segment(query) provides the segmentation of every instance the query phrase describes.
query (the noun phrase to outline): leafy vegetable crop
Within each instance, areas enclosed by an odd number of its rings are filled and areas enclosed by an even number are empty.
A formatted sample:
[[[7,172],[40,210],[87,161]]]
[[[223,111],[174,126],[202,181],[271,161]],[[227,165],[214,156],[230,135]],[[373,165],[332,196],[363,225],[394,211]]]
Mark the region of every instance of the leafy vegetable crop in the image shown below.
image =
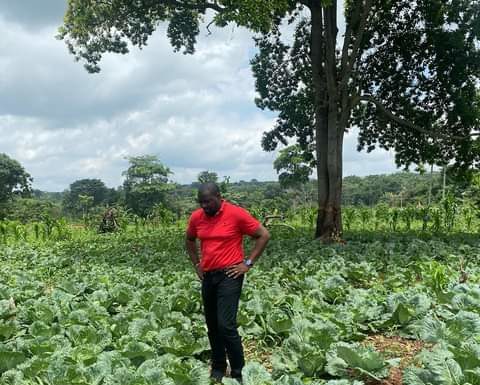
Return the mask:
[[[400,361],[364,342],[369,335],[393,335],[426,341],[426,347],[404,371],[404,384],[480,384],[480,271],[478,263],[480,244],[475,238],[446,237],[421,240],[405,236],[386,237],[356,236],[345,245],[325,246],[304,236],[295,239],[275,235],[263,258],[249,273],[244,287],[238,323],[247,348],[248,365],[244,369],[244,385],[356,384],[381,382]],[[0,252],[0,384],[77,385],[95,384],[148,385],[209,385],[208,344],[201,306],[200,286],[183,250],[182,229],[164,228],[158,231],[137,236],[130,234],[93,235],[79,239],[47,244],[4,246]],[[225,384],[235,384],[233,379],[224,379]]]

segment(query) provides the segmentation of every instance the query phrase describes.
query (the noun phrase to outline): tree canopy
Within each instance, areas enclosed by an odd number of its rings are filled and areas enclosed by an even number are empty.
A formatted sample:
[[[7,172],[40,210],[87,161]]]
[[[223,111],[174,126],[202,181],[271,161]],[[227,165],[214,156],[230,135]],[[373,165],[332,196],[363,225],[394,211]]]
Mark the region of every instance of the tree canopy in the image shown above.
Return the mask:
[[[125,200],[126,206],[132,210],[136,214],[142,216],[147,216],[154,206],[165,202],[165,193],[173,187],[168,178],[172,173],[169,168],[162,164],[158,157],[153,155],[145,155],[143,156],[129,157],[129,168],[122,173],[126,178],[123,185],[125,194]]]
[[[216,172],[205,170],[207,171],[203,171],[200,173],[199,174],[197,178],[198,182],[202,184],[210,182],[217,183],[218,183],[218,175]]]
[[[301,185],[307,183],[312,172],[311,163],[313,158],[311,154],[305,153],[299,145],[292,145],[280,150],[278,157],[274,162],[274,167],[279,175],[279,182],[282,187],[291,187]]]
[[[65,193],[63,205],[66,211],[77,214],[83,211],[85,206],[86,198],[81,197],[91,197],[89,205],[94,206],[102,204],[108,204],[111,199],[111,190],[107,188],[104,182],[99,179],[83,179],[75,181],[71,184],[69,190]]]
[[[21,164],[4,153],[0,153],[0,204],[8,201],[16,195],[28,195],[31,191],[31,184],[33,180],[29,173],[27,173]]]
[[[119,0],[102,1],[80,0],[68,0],[68,7],[63,26],[59,30],[58,37],[65,40],[71,53],[79,60],[84,61],[86,69],[90,72],[100,72],[99,63],[104,53],[111,52],[124,54],[129,52],[129,43],[141,48],[145,46],[149,37],[162,22],[168,22],[167,35],[174,49],[189,54],[193,53],[200,30],[200,24],[204,21],[208,11],[214,12],[212,23],[221,28],[231,21],[257,32],[270,30],[273,20],[281,17],[297,3],[290,0],[210,0],[167,0],[159,1],[145,0],[141,1]]]

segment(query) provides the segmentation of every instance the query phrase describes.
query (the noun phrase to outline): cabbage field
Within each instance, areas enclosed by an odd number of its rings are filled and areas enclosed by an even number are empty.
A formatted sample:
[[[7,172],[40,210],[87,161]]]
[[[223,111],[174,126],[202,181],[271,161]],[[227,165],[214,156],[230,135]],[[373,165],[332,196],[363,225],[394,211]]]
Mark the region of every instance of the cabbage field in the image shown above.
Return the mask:
[[[311,239],[311,234],[292,229],[278,228],[260,262],[249,272],[246,280],[238,319],[248,362],[244,370],[244,385],[359,384],[480,384],[480,242],[477,235],[461,234],[413,236],[407,233],[353,233],[347,236],[345,244],[325,245]],[[172,226],[141,233],[129,232],[107,235],[86,234],[60,241],[11,243],[0,247],[0,384],[73,385],[205,385],[209,385],[208,344],[201,308],[200,285],[184,251],[182,226]],[[224,384],[237,384],[226,377]]]

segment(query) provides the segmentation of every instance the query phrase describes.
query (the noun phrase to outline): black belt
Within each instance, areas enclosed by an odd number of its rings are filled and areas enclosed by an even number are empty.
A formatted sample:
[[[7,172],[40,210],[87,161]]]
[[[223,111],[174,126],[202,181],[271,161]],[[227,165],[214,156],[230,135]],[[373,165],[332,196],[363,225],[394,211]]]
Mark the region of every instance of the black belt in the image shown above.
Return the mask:
[[[229,268],[221,268],[223,269],[218,269],[206,271],[203,272],[205,276],[206,275],[211,275],[221,273],[226,273],[228,269]]]

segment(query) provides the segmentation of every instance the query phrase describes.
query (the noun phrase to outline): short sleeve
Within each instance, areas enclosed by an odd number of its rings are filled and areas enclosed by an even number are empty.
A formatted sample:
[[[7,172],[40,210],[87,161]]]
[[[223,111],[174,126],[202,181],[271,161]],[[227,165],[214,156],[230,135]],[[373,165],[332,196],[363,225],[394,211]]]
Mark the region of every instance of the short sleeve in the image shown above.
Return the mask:
[[[190,216],[189,220],[186,233],[188,237],[197,238],[197,223],[195,213],[194,213]]]
[[[255,218],[246,210],[238,206],[237,211],[237,218],[241,233],[251,236],[257,231],[260,226],[260,222]]]

